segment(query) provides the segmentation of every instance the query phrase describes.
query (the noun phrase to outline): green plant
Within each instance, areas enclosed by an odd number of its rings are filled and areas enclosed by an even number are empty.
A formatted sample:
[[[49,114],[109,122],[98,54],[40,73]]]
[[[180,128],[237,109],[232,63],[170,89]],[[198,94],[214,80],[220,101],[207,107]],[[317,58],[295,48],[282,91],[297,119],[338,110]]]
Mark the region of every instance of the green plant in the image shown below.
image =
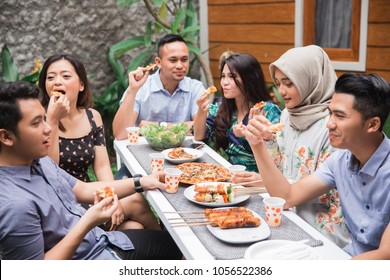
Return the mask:
[[[389,139],[390,137],[390,115],[385,123],[383,131],[384,129],[384,132]]]
[[[2,77],[4,82],[24,81],[29,82],[36,84],[38,83],[38,80],[42,65],[41,61],[38,59],[35,60],[35,66],[32,72],[32,74],[27,75],[20,79],[19,72],[13,60],[12,54],[11,53],[8,47],[4,44],[4,45],[1,52],[2,72]]]

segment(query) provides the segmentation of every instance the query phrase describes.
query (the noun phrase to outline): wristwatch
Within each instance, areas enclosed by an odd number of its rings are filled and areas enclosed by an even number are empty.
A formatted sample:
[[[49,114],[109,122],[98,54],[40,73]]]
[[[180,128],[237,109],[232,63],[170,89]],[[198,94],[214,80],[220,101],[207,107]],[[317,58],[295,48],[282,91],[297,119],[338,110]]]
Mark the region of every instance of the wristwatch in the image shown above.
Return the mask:
[[[133,179],[135,191],[138,193],[140,193],[144,191],[143,187],[141,186],[140,179],[143,176],[140,174],[135,174],[134,176],[133,174]]]

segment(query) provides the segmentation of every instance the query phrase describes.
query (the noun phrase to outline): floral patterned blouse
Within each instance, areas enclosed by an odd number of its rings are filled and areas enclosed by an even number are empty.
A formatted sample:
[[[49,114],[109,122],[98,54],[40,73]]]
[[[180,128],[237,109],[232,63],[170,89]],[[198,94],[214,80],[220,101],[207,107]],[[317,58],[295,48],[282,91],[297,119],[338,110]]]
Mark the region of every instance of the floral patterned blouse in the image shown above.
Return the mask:
[[[268,151],[274,160],[276,164],[288,180],[292,183],[307,175],[312,174],[330,155],[335,149],[330,146],[328,134],[328,130],[326,126],[329,116],[321,119],[311,125],[308,129],[303,131],[297,130],[291,127],[287,111],[283,110],[281,117],[281,121],[284,125],[283,131],[277,134],[275,142],[268,142],[267,147]],[[327,237],[337,244],[338,246],[343,247],[350,242],[348,231],[344,222],[344,216],[341,208],[339,196],[336,189],[332,189],[331,191],[312,201],[296,207],[297,214]]]
[[[233,114],[231,127],[227,129],[226,134],[229,144],[227,149],[223,151],[221,148],[218,152],[232,164],[245,165],[247,171],[254,171],[259,172],[250,146],[245,137],[237,137],[233,132],[232,127],[238,123],[237,115],[235,111]],[[208,116],[206,122],[207,129],[206,130],[206,143],[215,149],[215,143],[214,132],[215,121],[221,102],[218,98],[210,107],[208,112]],[[278,106],[271,102],[267,101],[264,108],[265,116],[271,123],[275,123],[279,122],[281,110]],[[245,125],[249,124],[248,123],[249,112],[244,118],[242,122]]]
[[[85,136],[78,138],[65,138],[61,137],[59,138],[60,152],[59,166],[64,170],[76,178],[85,182],[89,182],[88,170],[89,166],[93,165],[95,157],[94,146],[105,146],[104,128],[103,125],[97,127],[91,110],[89,109],[85,109],[91,126],[91,131]]]

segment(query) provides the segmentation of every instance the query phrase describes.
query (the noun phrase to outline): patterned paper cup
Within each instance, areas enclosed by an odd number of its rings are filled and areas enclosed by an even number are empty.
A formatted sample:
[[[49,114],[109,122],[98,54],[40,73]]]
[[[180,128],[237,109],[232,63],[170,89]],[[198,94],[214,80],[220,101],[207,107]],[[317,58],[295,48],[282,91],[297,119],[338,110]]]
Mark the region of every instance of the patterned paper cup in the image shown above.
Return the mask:
[[[138,143],[139,134],[140,128],[138,127],[129,127],[127,128],[126,129],[127,133],[130,144],[134,144]]]
[[[240,173],[245,171],[246,170],[246,166],[242,165],[231,165],[229,168],[230,178],[230,182],[234,183],[232,177],[233,179],[234,174]]]
[[[266,219],[267,224],[271,227],[278,227],[281,223],[283,208],[285,201],[283,198],[275,197],[268,197],[263,199],[263,201],[265,205]]]
[[[149,154],[149,155],[151,167],[152,172],[164,171],[164,163],[165,159],[163,154],[161,153],[153,153]]]
[[[165,184],[166,188],[165,191],[169,193],[176,193],[178,189],[179,183],[179,177],[181,176],[182,172],[182,171],[176,168],[167,168],[164,170],[165,174]]]

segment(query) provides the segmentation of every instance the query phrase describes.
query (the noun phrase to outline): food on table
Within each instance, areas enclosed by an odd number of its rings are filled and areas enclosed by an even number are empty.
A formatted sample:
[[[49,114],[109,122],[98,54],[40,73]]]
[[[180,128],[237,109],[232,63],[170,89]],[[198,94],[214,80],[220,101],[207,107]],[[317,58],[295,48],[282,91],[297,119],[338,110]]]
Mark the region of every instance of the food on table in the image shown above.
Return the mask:
[[[116,194],[115,193],[113,188],[109,186],[107,186],[100,188],[95,191],[95,195],[97,196],[99,201],[100,201],[108,197],[112,197]]]
[[[280,132],[283,129],[284,125],[280,123],[276,123],[276,124],[269,125],[267,128],[268,131],[274,133]]]
[[[196,193],[194,196],[194,199],[199,202],[218,203],[218,204],[229,203],[233,202],[234,198],[233,188],[232,186],[228,186],[222,183],[221,184],[213,185],[206,185],[198,186],[200,185],[195,185],[194,189]]]
[[[151,63],[145,67],[146,69],[146,71],[150,71],[156,68],[158,66],[155,64]]]
[[[151,124],[146,126],[141,127],[140,132],[146,139],[153,149],[159,150],[163,150],[181,146],[181,145],[184,140],[186,136],[188,127],[186,123],[174,124],[170,129],[163,126],[159,126],[155,124]]]
[[[210,95],[216,92],[217,92],[217,88],[214,86],[210,86],[212,87],[208,87],[204,92],[203,95]]]
[[[229,171],[224,167],[219,165],[207,163],[201,163],[192,162],[188,163],[184,163],[177,166],[175,166],[183,172],[179,179],[180,183],[193,184],[204,182],[216,182],[227,181],[229,177]]]
[[[193,155],[186,152],[183,147],[177,147],[179,148],[174,148],[170,153],[169,151],[168,156],[173,159],[187,159],[196,157],[196,155]]]
[[[244,207],[237,207],[233,208],[213,209],[205,209],[204,213],[207,219],[211,226],[216,227],[218,226],[222,229],[227,229],[247,227],[256,227],[260,226],[260,219],[254,216],[252,211],[247,209]]]

